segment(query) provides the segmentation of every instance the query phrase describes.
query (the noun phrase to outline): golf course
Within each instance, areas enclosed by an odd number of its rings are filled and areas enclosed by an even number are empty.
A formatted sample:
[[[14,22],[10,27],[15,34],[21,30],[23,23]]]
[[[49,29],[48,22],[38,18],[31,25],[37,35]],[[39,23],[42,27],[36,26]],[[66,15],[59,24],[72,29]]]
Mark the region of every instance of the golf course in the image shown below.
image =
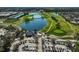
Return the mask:
[[[79,25],[76,26],[76,25],[72,24],[65,20],[62,16],[54,12],[45,12],[44,11],[39,13],[33,13],[33,15],[24,15],[24,16],[18,18],[18,19],[7,19],[6,21],[2,22],[9,25],[16,26],[16,27],[23,23],[26,22],[26,23],[29,23],[31,21],[32,22],[33,20],[38,20],[37,17],[42,20],[41,21],[43,21],[39,23],[40,20],[39,21],[35,21],[36,25],[34,25],[32,24],[32,27],[34,27],[35,26],[35,29],[37,29],[39,27],[40,29],[38,29],[39,30],[39,32],[43,32],[49,34],[49,35],[55,35],[55,36],[66,36],[67,34],[68,36],[74,36],[76,33],[79,33]],[[34,15],[34,17],[36,17],[36,18],[33,19],[33,15]],[[25,26],[28,27],[28,26],[31,27],[31,26],[28,25]],[[42,26],[40,27],[39,24]],[[38,26],[36,26],[37,24]],[[42,24],[45,23],[45,24]],[[37,16],[37,15],[39,15]],[[42,23],[42,22],[44,22]],[[45,25],[43,26],[43,25]],[[36,28],[36,27],[38,27]],[[27,29],[27,28],[26,28]],[[31,28],[30,29],[31,29]],[[34,30],[34,29],[33,29]]]

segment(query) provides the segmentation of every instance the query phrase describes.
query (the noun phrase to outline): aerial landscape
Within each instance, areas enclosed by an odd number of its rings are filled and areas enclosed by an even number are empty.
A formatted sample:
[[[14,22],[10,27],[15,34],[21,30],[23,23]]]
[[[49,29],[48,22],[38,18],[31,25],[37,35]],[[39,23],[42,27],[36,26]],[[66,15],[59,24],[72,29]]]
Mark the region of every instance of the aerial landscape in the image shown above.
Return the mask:
[[[66,8],[62,7],[63,8],[59,7],[56,8],[52,7],[47,8],[45,7],[43,8],[39,7],[41,8],[34,7],[36,8],[28,7],[30,8],[24,7],[0,7],[0,52],[79,52],[79,8],[74,8],[68,7],[70,8],[64,7]]]

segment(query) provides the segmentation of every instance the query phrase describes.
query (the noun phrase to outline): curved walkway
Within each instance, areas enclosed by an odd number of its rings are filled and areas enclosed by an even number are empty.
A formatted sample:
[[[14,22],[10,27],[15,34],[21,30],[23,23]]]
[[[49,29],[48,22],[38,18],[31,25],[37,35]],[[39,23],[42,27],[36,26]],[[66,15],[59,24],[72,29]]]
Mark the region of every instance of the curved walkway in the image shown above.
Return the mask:
[[[46,31],[49,32],[52,27],[52,22],[48,30]]]

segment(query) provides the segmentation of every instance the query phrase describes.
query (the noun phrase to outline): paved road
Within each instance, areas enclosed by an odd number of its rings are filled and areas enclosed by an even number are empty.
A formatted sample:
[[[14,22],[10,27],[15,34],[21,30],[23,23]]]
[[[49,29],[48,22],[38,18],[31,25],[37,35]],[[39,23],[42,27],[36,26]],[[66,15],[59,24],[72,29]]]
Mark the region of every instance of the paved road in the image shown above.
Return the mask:
[[[38,40],[38,52],[42,52],[42,39],[40,37]]]

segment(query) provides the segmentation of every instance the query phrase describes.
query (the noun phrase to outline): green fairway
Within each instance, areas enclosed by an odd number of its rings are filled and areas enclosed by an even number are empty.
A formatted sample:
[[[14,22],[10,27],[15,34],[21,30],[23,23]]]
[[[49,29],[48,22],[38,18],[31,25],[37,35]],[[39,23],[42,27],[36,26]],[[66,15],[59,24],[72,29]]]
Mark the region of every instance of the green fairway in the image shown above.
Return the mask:
[[[59,25],[60,23],[60,28],[66,32],[68,33],[66,34],[70,34],[74,32],[74,30],[71,24],[66,21],[62,16],[58,15],[59,16],[55,17],[58,21]]]
[[[44,12],[42,14],[42,18],[43,16],[48,23],[47,22],[47,26],[46,26],[40,31],[43,32],[48,33],[48,32],[56,27],[55,24],[57,23],[53,20],[52,19],[48,13]]]
[[[44,32],[49,34],[53,34],[58,36],[69,35],[74,35],[75,32],[75,28],[76,28],[78,27],[76,26],[75,26],[66,21],[62,16],[58,15],[57,15],[54,13],[42,12],[43,17],[45,18],[48,23],[47,26],[42,29],[41,32]],[[56,29],[58,26],[56,25],[58,22],[59,25],[59,29]],[[51,18],[51,16],[54,16],[55,19]],[[77,29],[76,29],[77,31],[79,30]],[[72,27],[76,27],[74,28]]]
[[[66,34],[66,32],[60,29],[54,29],[51,33],[50,31],[50,35],[52,32],[53,34],[58,36],[62,36]]]
[[[53,34],[59,36],[65,35],[65,34],[64,30],[58,29],[56,29],[57,25],[56,27],[57,22],[53,19],[51,18],[51,14],[49,13],[43,12],[43,16],[46,20],[48,23],[46,27],[43,27],[45,28],[40,31],[47,33],[48,34]]]

